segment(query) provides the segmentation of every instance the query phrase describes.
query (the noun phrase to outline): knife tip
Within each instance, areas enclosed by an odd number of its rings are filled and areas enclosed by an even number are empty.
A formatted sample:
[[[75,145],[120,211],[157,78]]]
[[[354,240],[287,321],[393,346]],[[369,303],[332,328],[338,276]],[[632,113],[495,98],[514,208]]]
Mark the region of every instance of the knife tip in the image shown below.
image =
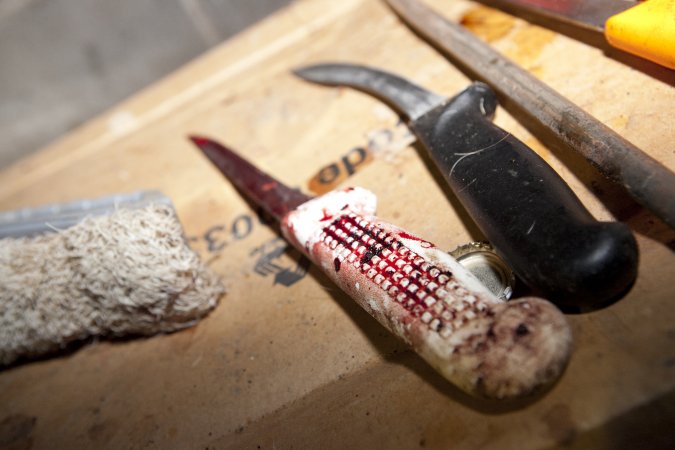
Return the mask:
[[[211,139],[202,136],[194,135],[188,135],[188,138],[196,145],[201,148],[202,147],[211,143]]]
[[[297,76],[304,79],[308,79],[311,75],[311,73],[312,69],[316,67],[315,65],[307,65],[309,66],[304,66],[292,69],[292,73]]]
[[[296,68],[292,70],[293,74],[307,81],[323,84],[333,85],[332,80],[336,75],[338,73],[346,68],[355,66],[350,64],[332,63],[319,63],[317,64],[312,64]]]

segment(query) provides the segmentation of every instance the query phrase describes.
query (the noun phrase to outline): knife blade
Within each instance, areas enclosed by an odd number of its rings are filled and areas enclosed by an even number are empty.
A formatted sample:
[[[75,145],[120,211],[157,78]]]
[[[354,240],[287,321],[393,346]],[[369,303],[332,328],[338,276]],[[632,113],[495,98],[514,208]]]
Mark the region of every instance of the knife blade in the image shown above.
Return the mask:
[[[398,76],[373,68],[348,64],[319,64],[296,70],[296,74],[309,81],[332,86],[349,86],[369,93],[385,101],[406,119],[409,126],[429,153],[450,187],[499,254],[528,285],[556,303],[576,306],[601,305],[625,291],[636,278],[638,254],[636,242],[629,228],[624,224],[616,222],[598,222],[589,213],[567,185],[545,161],[516,138],[491,122],[497,104],[494,92],[484,83],[475,83],[451,99],[434,94]]]
[[[210,139],[193,136],[192,140],[212,163],[248,197],[269,211],[277,211],[283,236],[382,325],[413,348],[416,352],[447,379],[468,393],[487,398],[506,399],[530,394],[553,382],[560,376],[569,357],[571,346],[571,333],[564,316],[550,303],[537,297],[527,297],[506,303],[498,299],[467,270],[449,255],[423,239],[375,217],[376,196],[363,188],[349,188],[333,191],[299,204],[292,201],[283,207],[284,198],[294,191],[260,171],[228,148]]]
[[[581,35],[583,40],[594,42],[605,40],[614,47],[660,64],[670,69],[675,69],[675,0],[650,0],[642,2],[634,0],[477,0],[482,3],[505,11],[541,25],[563,30],[578,30],[567,34]],[[593,35],[595,39],[583,38],[584,34]]]

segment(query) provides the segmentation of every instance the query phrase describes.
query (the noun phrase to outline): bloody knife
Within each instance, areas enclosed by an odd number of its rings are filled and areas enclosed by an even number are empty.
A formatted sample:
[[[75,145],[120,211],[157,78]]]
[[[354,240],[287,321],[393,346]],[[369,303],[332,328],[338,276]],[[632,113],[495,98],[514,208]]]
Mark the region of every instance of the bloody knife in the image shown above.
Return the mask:
[[[571,345],[571,334],[565,318],[551,303],[536,297],[527,297],[506,303],[496,297],[453,258],[427,241],[375,217],[376,196],[363,188],[350,188],[335,190],[316,198],[311,198],[286,186],[258,169],[225,147],[208,138],[190,137],[211,162],[248,198],[261,206],[280,223],[283,236],[311,260],[334,282],[386,328],[404,341],[446,378],[465,391],[478,396],[501,399],[526,395],[557,379],[568,361]]]
[[[406,119],[409,126],[429,153],[451,188],[496,250],[526,283],[556,303],[579,306],[601,304],[625,291],[636,278],[638,255],[636,242],[629,228],[620,222],[597,222],[585,208],[567,185],[545,161],[515,137],[491,122],[497,103],[494,92],[484,83],[475,83],[451,99],[437,95],[392,74],[368,67],[346,64],[321,64],[303,68],[294,72],[304,79],[326,85],[349,86],[369,93],[385,101]]]

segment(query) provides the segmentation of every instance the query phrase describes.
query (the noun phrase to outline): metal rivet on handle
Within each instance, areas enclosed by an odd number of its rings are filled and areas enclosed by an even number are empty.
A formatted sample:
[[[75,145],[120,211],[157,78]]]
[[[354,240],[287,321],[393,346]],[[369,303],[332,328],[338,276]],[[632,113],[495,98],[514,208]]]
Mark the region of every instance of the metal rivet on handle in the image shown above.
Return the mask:
[[[472,242],[459,246],[448,253],[468,270],[499,299],[507,300],[511,297],[515,283],[515,277],[511,269],[504,261],[494,250],[490,244],[486,242]]]

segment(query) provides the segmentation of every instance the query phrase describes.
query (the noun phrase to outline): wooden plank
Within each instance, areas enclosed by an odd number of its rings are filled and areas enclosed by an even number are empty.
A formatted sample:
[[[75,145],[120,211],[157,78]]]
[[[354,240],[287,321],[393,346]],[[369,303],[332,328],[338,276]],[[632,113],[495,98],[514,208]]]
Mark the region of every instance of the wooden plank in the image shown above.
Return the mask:
[[[316,188],[320,169],[328,167],[324,180],[338,168],[346,183],[368,187],[380,196],[379,215],[448,249],[481,236],[426,160],[409,142],[409,137],[393,112],[373,99],[357,92],[309,85],[291,75],[291,68],[314,62],[337,60],[371,64],[395,71],[441,93],[454,94],[469,80],[409,31],[379,2],[352,0],[340,2],[300,1],[33,156],[0,174],[0,208],[5,209],[155,187],[171,196],[193,245],[225,279],[229,292],[211,315],[191,330],[147,339],[87,345],[73,353],[0,372],[0,443],[6,435],[37,448],[116,447],[341,447],[350,446],[457,448],[534,448],[578,443],[612,447],[621,418],[647,404],[661,405],[675,387],[674,313],[670,305],[675,293],[673,233],[602,180],[585,162],[551,151],[500,108],[495,122],[535,148],[569,183],[596,218],[611,219],[615,213],[628,222],[637,234],[641,255],[639,279],[625,298],[602,310],[569,316],[575,337],[576,351],[563,378],[548,393],[526,404],[505,405],[484,403],[461,395],[315,270],[304,276],[294,252],[272,257],[283,245],[273,229],[259,223],[254,211],[185,139],[187,133],[207,134],[230,144],[266,170],[293,186]],[[472,30],[565,96],[671,169],[675,168],[671,113],[675,100],[673,87],[603,56],[598,50],[468,2],[428,1],[455,21],[465,16]],[[344,158],[356,165],[360,158],[357,148],[367,149],[369,157],[347,178]]]

